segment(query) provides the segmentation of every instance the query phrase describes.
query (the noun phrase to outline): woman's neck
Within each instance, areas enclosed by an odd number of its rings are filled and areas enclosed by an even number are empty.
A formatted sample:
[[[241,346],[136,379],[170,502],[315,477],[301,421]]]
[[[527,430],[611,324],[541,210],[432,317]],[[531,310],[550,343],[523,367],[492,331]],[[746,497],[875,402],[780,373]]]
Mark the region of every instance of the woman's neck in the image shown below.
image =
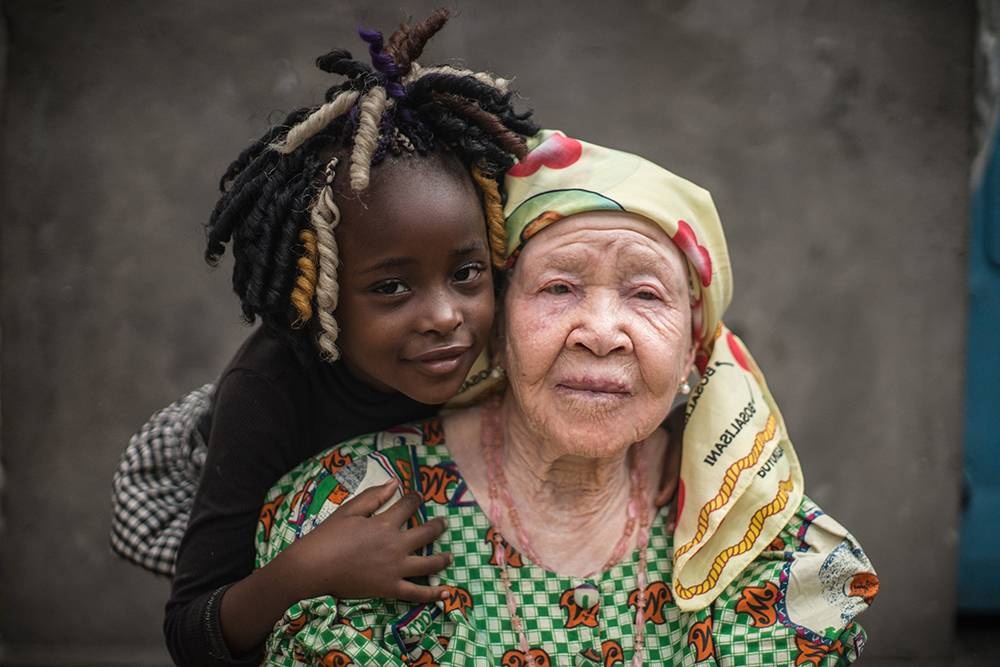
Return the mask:
[[[501,448],[500,459],[507,485],[523,530],[518,534],[509,516],[502,517],[500,531],[512,545],[524,552],[530,546],[519,543],[527,539],[542,565],[555,569],[562,574],[581,576],[599,569],[608,559],[621,539],[627,520],[627,508],[633,493],[629,467],[630,454],[627,446],[605,456],[593,457],[569,453],[566,443],[546,439],[526,423],[519,411],[508,402],[499,421],[503,426],[500,442],[494,443]]]
[[[549,520],[576,526],[590,518],[601,520],[623,508],[629,497],[629,480],[627,460],[627,451],[616,452],[607,457],[593,458],[569,454],[561,443],[540,438],[536,432],[527,427],[521,413],[506,403],[500,421],[503,426],[501,454],[503,468],[513,498],[522,499],[518,504],[522,513],[531,508]]]

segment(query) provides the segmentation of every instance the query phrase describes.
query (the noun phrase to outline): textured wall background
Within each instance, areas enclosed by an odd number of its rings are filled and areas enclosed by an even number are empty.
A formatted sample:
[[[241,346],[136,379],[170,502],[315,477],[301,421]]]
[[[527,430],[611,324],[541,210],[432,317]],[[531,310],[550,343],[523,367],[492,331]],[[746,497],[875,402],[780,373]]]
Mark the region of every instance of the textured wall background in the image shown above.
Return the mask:
[[[469,66],[518,76],[518,86],[543,123],[591,140],[641,152],[712,190],[730,236],[738,291],[728,321],[746,337],[779,400],[804,466],[809,494],[860,537],[882,576],[882,594],[863,620],[871,635],[866,664],[934,664],[950,652],[959,476],[972,9],[968,2],[880,1],[729,3],[722,0],[618,3],[538,1],[519,3],[454,2],[461,14],[433,42],[424,63],[460,55]],[[359,23],[388,30],[408,14],[420,17],[441,1],[377,2],[72,2],[9,0],[3,6],[9,44],[2,135],[2,453],[6,474],[0,542],[0,643],[6,664],[159,664],[166,661],[159,628],[167,584],[115,559],[107,550],[109,476],[131,432],[154,410],[215,375],[244,336],[225,268],[211,272],[201,261],[203,223],[214,204],[216,179],[234,156],[281,111],[319,100],[328,82],[310,63],[335,44],[362,51],[353,32]]]

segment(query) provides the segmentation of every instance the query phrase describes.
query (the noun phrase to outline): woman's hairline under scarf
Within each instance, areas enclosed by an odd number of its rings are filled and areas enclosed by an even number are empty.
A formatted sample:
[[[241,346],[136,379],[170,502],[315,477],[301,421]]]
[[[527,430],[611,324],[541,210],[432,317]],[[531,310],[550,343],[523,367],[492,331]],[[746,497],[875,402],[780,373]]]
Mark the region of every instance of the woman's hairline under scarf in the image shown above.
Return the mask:
[[[687,402],[681,475],[677,498],[677,525],[674,536],[673,596],[681,610],[698,610],[710,604],[770,543],[796,511],[805,491],[801,471],[780,413],[757,366],[745,346],[721,321],[732,295],[732,277],[724,232],[709,192],[640,157],[573,139],[558,131],[546,130],[533,138],[528,155],[506,174],[507,267],[513,267],[522,246],[539,231],[571,215],[594,211],[633,213],[660,227],[683,253],[689,268],[692,290],[692,324],[698,347],[696,362],[701,378]]]

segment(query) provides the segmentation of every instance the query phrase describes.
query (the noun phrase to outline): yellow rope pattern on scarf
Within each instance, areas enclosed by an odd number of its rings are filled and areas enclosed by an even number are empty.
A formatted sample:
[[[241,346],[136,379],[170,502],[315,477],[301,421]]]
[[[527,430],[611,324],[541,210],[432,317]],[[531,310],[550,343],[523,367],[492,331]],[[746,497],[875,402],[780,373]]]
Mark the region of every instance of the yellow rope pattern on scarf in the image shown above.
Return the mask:
[[[695,586],[685,587],[678,582],[674,588],[677,596],[684,599],[689,599],[695,596],[706,592],[715,586],[719,579],[723,569],[730,559],[750,550],[762,531],[765,520],[783,510],[787,504],[794,482],[789,478],[780,482],[776,497],[768,504],[758,510],[750,520],[748,529],[741,541],[731,546],[716,556],[705,580]]]
[[[700,510],[697,522],[697,529],[693,539],[676,549],[673,557],[677,559],[696,545],[701,541],[708,529],[708,516],[728,503],[740,474],[758,462],[764,447],[775,435],[777,423],[772,413],[770,414],[764,427],[755,437],[753,448],[747,455],[733,463],[726,471],[719,492],[707,503]]]

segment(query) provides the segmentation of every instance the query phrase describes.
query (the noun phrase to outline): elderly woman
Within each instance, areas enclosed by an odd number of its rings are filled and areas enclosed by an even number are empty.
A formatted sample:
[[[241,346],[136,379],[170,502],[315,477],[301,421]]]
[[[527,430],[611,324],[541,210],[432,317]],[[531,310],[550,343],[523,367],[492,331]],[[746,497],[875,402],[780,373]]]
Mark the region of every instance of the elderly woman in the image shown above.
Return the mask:
[[[450,565],[430,582],[450,587],[444,601],[416,606],[392,600],[313,598],[292,604],[269,638],[267,664],[411,665],[847,664],[858,656],[866,637],[853,618],[868,606],[879,585],[870,563],[849,533],[803,496],[802,476],[782,418],[750,353],[720,321],[731,294],[732,281],[722,228],[707,192],[641,158],[545,131],[507,178],[508,281],[502,303],[499,365],[506,371],[507,385],[478,407],[342,443],[283,477],[268,497],[258,531],[258,565],[265,563],[325,520],[337,520],[349,539],[364,539],[365,530],[397,529],[421,500],[410,527],[443,517],[447,524],[434,549],[449,556]],[[673,481],[660,479],[664,456],[683,446],[673,527],[652,501],[653,490]],[[383,513],[371,515],[376,490],[362,491],[395,480],[411,494]],[[668,433],[660,426],[679,393],[688,395],[683,433]],[[692,392],[687,378],[696,371],[699,377]]]

